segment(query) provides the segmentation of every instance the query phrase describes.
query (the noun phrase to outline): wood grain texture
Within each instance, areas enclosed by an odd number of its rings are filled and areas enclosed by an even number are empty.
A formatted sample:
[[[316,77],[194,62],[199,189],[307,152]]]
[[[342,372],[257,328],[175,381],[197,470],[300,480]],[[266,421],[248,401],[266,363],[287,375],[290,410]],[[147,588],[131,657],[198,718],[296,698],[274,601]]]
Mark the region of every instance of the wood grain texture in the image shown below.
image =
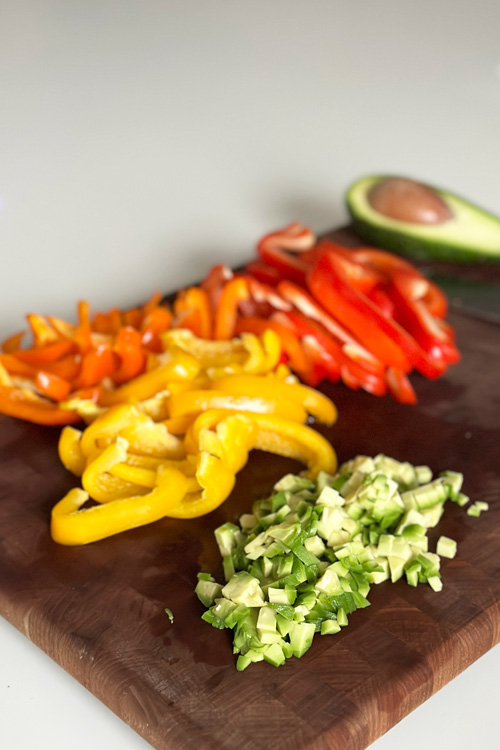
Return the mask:
[[[403,581],[372,587],[370,608],[351,614],[349,627],[334,636],[318,637],[303,659],[292,659],[279,670],[261,662],[238,674],[235,669],[229,632],[215,630],[200,619],[203,609],[193,592],[198,570],[218,570],[219,560],[212,530],[224,520],[235,520],[258,497],[266,496],[282,473],[299,468],[294,462],[255,452],[238,478],[236,489],[222,508],[204,518],[191,521],[166,520],[80,549],[54,545],[49,536],[50,509],[75,482],[57,460],[58,431],[0,417],[0,613],[159,750],[218,749],[362,750],[500,640],[500,390],[500,327],[451,314],[463,360],[437,382],[411,377],[420,403],[412,408],[337,385],[324,387],[339,408],[339,421],[332,429],[320,428],[333,443],[342,461],[358,453],[373,455],[381,451],[402,460],[428,464],[435,472],[449,468],[465,472],[465,490],[475,500],[488,500],[491,510],[476,520],[451,503],[433,539],[443,533],[458,539],[458,557],[442,562],[443,592],[435,593],[428,586],[408,587]],[[174,612],[173,625],[163,611],[166,606]]]

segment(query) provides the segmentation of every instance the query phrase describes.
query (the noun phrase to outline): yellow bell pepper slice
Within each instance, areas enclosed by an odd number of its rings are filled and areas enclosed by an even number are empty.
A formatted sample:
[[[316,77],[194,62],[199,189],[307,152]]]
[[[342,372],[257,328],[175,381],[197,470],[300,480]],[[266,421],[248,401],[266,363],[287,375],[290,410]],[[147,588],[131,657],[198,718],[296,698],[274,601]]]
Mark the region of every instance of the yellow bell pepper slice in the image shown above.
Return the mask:
[[[118,499],[122,499],[128,496],[143,494],[147,492],[148,486],[113,475],[112,470],[115,465],[125,463],[127,458],[127,441],[122,438],[118,438],[115,443],[110,444],[96,457],[88,463],[82,475],[81,481],[83,488],[92,499],[100,503],[108,503]]]
[[[237,414],[243,420],[248,421],[251,425],[249,450],[253,448],[296,459],[307,465],[309,475],[314,478],[321,471],[333,474],[337,467],[337,459],[335,451],[329,442],[313,428],[273,415],[251,414]],[[196,420],[185,440],[186,449],[191,450],[194,445],[215,450],[218,443],[206,436],[206,431],[215,428],[215,434],[220,440],[221,433],[219,425],[228,420],[227,412],[213,410],[202,415]],[[230,441],[226,447],[229,454],[231,450]],[[218,455],[222,455],[219,449]]]
[[[335,406],[329,398],[315,389],[299,383],[288,383],[274,377],[245,375],[229,375],[217,379],[214,384],[214,388],[235,396],[258,397],[274,400],[278,403],[283,400],[300,404],[316,419],[321,422],[330,425],[336,422],[338,414]]]
[[[282,352],[282,346],[279,337],[274,330],[269,329],[264,331],[260,338],[254,334],[250,333],[241,333],[241,339],[242,343],[249,352],[248,360],[243,365],[243,370],[250,374],[262,374],[267,373],[275,369],[279,362]]]
[[[60,459],[65,468],[77,476],[82,475],[86,465],[86,457],[82,450],[81,445],[82,431],[68,425],[63,428],[61,432],[58,444],[58,451]]]
[[[206,452],[201,452],[199,456],[199,463],[196,474],[196,478],[202,488],[199,492],[188,493],[174,506],[168,512],[168,517],[188,519],[208,514],[217,508],[228,498],[235,484],[235,474],[224,461]]]
[[[243,394],[230,394],[223,389],[188,391],[172,396],[170,400],[170,417],[177,417],[190,414],[194,416],[199,413],[212,409],[226,409],[226,410],[274,414],[282,416],[296,422],[305,422],[307,418],[306,409],[296,400],[287,400],[280,398],[265,398],[265,383],[263,383],[263,394],[258,394],[257,390],[249,396]]]
[[[140,375],[112,391],[105,392],[98,403],[105,406],[137,401],[143,401],[155,396],[158,392],[165,390],[169,381],[194,379],[200,371],[200,364],[196,358],[179,347],[170,349],[165,356],[167,361],[155,368]]]
[[[119,436],[123,437],[128,441],[130,452],[146,455],[153,455],[164,458],[183,458],[182,442],[175,436],[170,434],[165,424],[154,422],[150,417],[140,412],[133,404],[122,404],[110,408],[85,429],[81,439],[81,448],[87,460],[91,460]]]
[[[75,487],[53,508],[51,518],[51,534],[54,541],[64,545],[82,545],[97,541],[116,534],[154,522],[167,516],[171,510],[180,504],[188,486],[188,479],[179,471],[169,467],[161,473],[158,484],[151,492],[144,495],[128,497],[102,505],[83,508],[89,497],[87,491]]]
[[[198,338],[190,331],[186,329],[174,329],[165,332],[161,336],[162,343],[167,351],[174,346],[183,350],[197,360],[201,369],[207,369],[214,366],[223,366],[237,363],[243,364],[248,357],[248,352],[240,339],[224,340],[207,340]]]
[[[336,453],[328,440],[315,430],[307,425],[293,423],[286,419],[272,415],[263,415],[257,414],[252,416],[256,429],[254,433],[254,448],[280,455],[294,458],[306,464],[308,468],[307,475],[314,479],[321,470],[329,474],[334,474],[338,464]]]
[[[250,416],[236,414],[225,418],[217,423],[215,430],[207,428],[202,429],[199,434],[199,450],[214,455],[219,458],[236,474],[247,463],[249,451],[253,448],[255,425]]]

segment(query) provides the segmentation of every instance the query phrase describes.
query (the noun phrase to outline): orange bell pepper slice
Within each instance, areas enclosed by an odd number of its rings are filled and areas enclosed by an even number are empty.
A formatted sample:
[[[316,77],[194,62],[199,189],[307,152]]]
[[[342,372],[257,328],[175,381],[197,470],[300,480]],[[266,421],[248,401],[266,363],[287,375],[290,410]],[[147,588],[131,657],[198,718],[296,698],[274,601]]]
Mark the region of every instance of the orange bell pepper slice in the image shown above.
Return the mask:
[[[208,293],[200,287],[193,286],[180,291],[174,302],[173,308],[176,319],[175,327],[186,328],[190,330],[197,336],[203,339],[212,339],[213,317]]]
[[[41,397],[31,390],[24,388],[0,386],[0,412],[7,415],[42,425],[61,425],[77,423],[81,421],[79,414],[73,411],[60,408],[56,404]]]
[[[71,384],[66,380],[52,373],[41,370],[37,372],[35,379],[35,385],[43,394],[54,401],[59,402],[65,400],[71,392]]]
[[[235,334],[236,325],[238,314],[238,308],[241,302],[249,299],[250,293],[247,278],[240,276],[236,276],[224,285],[216,308],[214,328],[214,339],[230,340]]]

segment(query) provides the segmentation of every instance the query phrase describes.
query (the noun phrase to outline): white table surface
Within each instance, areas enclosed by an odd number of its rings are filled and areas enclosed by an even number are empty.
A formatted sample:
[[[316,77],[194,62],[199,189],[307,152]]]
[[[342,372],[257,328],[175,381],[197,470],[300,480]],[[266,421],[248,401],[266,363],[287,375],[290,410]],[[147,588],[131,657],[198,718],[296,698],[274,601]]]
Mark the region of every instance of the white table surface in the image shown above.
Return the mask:
[[[406,174],[455,191],[499,214],[500,208],[500,4],[495,0],[461,4],[451,0],[318,1],[158,0],[2,0],[0,14],[0,337],[21,329],[28,311],[73,317],[77,299],[89,299],[94,310],[137,303],[157,289],[169,291],[199,278],[215,261],[235,265],[247,258],[261,234],[297,219],[321,232],[347,220],[342,197],[350,181],[373,172]],[[150,746],[10,625],[0,619],[0,743],[2,748],[139,750]],[[500,649],[496,647],[372,746],[378,750],[449,747],[496,747],[499,727],[498,696]]]

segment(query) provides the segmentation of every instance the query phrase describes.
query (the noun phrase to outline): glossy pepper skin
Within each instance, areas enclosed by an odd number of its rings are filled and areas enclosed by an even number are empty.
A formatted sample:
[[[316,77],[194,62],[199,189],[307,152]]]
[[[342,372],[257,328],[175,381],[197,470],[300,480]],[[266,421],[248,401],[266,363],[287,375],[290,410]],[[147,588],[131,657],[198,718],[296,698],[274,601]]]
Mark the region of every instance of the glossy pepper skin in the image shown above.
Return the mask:
[[[238,471],[247,463],[250,451],[256,448],[303,461],[312,477],[322,470],[332,473],[336,466],[336,454],[326,439],[305,423],[309,416],[325,423],[333,423],[337,417],[336,409],[327,397],[297,382],[284,382],[291,372],[280,365],[281,353],[278,336],[270,330],[259,336],[247,332],[239,338],[221,341],[203,341],[188,330],[165,333],[171,355],[167,362],[115,389],[115,401],[120,396],[124,401],[103,407],[83,430],[68,425],[63,429],[59,443],[59,455],[66,468],[81,478],[82,487],[73,490],[55,506],[52,516],[53,539],[62,544],[86,544],[166,516],[187,519],[210,513],[226,500],[233,489]],[[168,425],[175,425],[178,434],[172,434]],[[169,480],[172,484],[172,493],[168,495]],[[88,499],[97,504],[86,507]],[[155,402],[161,398],[161,408]]]

